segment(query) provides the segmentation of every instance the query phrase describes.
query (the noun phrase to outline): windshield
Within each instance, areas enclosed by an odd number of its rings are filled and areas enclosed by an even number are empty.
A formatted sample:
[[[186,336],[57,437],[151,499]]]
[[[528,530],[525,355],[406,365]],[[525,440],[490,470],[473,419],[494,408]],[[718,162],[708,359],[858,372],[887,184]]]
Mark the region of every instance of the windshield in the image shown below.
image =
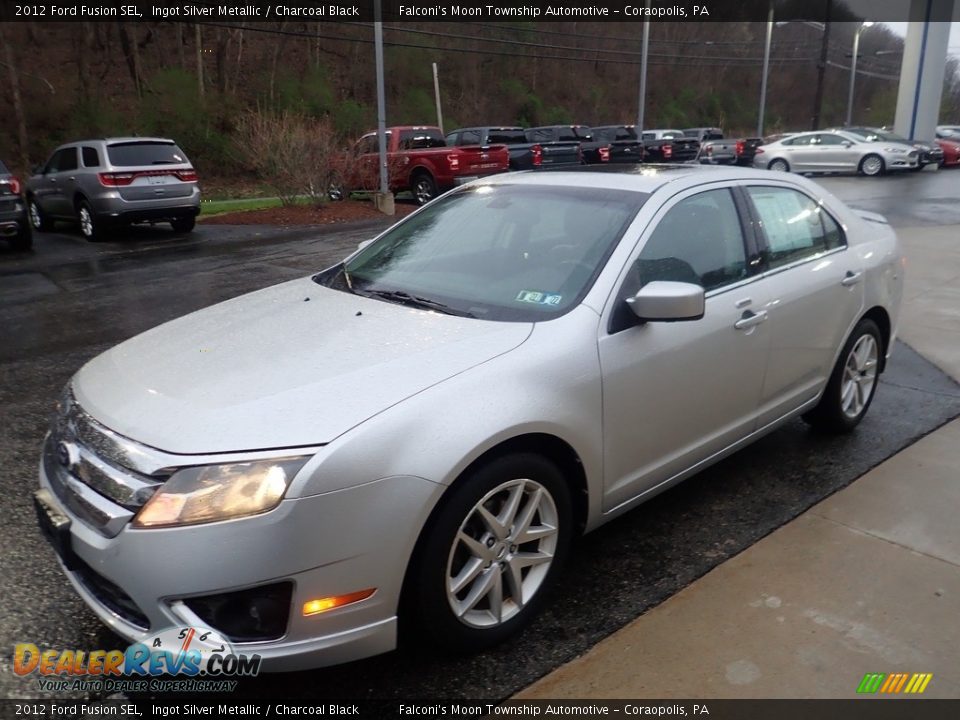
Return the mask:
[[[584,297],[627,226],[649,195],[621,190],[504,184],[468,187],[437,200],[390,230],[347,262],[315,276],[314,280],[331,288],[403,304],[489,320],[529,322],[554,318],[573,308]]]

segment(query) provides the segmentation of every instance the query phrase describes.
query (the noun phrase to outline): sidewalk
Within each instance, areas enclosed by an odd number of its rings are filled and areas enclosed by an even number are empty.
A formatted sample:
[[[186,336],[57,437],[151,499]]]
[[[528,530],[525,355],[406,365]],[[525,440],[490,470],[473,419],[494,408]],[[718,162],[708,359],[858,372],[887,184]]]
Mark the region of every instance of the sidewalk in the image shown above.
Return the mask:
[[[586,653],[519,693],[516,699],[684,698],[853,698],[864,673],[934,673],[923,698],[960,697],[960,447],[960,418],[920,440],[637,619]],[[960,382],[960,226],[898,229],[907,251],[908,275],[899,337]]]

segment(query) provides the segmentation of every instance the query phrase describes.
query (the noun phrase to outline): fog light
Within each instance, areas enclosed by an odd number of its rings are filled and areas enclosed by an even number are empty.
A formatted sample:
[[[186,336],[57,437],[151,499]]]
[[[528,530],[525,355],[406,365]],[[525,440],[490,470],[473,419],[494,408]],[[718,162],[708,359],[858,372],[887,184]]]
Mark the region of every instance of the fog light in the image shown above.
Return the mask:
[[[249,642],[275,640],[285,635],[292,597],[292,582],[282,582],[238,591],[208,596],[188,598],[183,601],[208,627],[218,631],[230,641],[239,642]]]
[[[310,600],[303,604],[303,616],[309,616],[319,614],[343,606],[361,601],[370,597],[374,594],[375,589],[368,589],[338,596],[334,596]]]

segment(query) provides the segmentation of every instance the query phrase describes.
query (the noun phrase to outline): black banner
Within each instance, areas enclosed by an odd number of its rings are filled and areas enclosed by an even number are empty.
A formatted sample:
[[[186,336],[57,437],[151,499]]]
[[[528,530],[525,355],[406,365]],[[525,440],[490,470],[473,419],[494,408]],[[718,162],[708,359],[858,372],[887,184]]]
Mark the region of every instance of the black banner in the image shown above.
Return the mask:
[[[910,2],[885,0],[781,0],[675,0],[564,0],[543,2],[539,0],[381,0],[382,20],[392,22],[415,21],[557,22],[581,21],[724,22],[765,21],[772,3],[776,20],[843,21],[909,21]],[[303,21],[312,22],[373,21],[375,0],[349,0],[258,2],[196,0],[192,2],[117,0],[84,1],[60,0],[53,2],[4,2],[0,9],[0,19],[16,22],[88,21],[165,21],[222,23]],[[945,14],[941,4],[931,4],[929,21],[960,21],[960,3],[956,3],[955,17]]]
[[[426,700],[297,702],[280,700],[262,701],[186,700],[179,702],[142,700],[0,701],[2,718],[22,718],[76,720],[119,718],[147,720],[174,718],[366,718],[445,718],[500,718],[561,720],[565,718],[623,718],[641,720],[652,718],[708,718],[712,720],[898,720],[952,720],[960,715],[960,700],[928,700],[897,698],[865,698],[848,700],[554,700],[507,701],[459,700],[446,701]]]

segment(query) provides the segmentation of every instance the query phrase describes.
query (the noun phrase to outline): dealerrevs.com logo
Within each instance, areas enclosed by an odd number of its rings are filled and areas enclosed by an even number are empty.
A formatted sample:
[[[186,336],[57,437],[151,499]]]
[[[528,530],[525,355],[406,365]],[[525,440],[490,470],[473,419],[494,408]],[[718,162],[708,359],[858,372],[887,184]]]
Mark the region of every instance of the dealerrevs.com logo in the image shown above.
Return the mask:
[[[237,652],[217,631],[195,627],[172,627],[131,645],[125,650],[103,650],[41,649],[33,643],[18,643],[14,649],[14,672],[21,676],[38,674],[38,689],[49,691],[73,690],[119,692],[132,691],[232,691],[237,684],[236,677],[254,677],[260,672],[261,655]]]

